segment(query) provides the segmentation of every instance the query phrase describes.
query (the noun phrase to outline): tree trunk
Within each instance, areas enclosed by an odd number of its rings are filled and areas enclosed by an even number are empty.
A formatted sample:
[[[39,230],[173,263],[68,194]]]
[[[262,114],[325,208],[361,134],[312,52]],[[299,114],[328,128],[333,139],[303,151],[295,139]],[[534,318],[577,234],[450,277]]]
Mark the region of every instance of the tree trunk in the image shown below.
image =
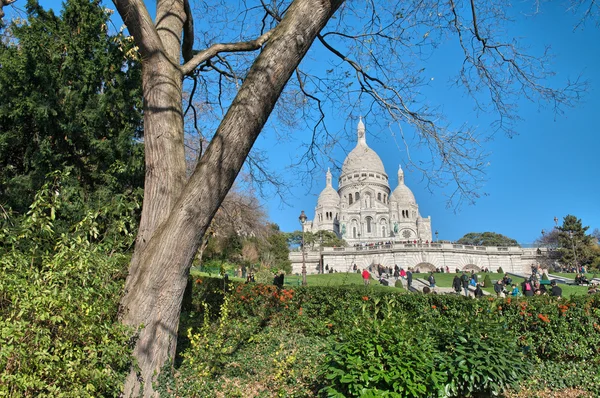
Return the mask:
[[[152,384],[160,370],[174,356],[181,305],[191,262],[214,215],[232,185],[257,137],[262,129],[286,83],[317,35],[340,5],[343,0],[295,0],[251,68],[241,88],[191,177],[173,206],[169,199],[174,195],[155,194],[155,198],[144,199],[144,208],[151,207],[145,217],[151,217],[156,228],[151,232],[141,231],[145,242],[138,242],[126,285],[126,291],[121,303],[123,312],[122,322],[140,329],[134,352],[138,369],[133,369],[127,379],[124,391],[126,396],[154,396]],[[169,89],[176,86],[173,74],[165,73],[160,83],[144,81],[144,94],[150,113],[163,112],[181,117],[181,90],[177,97]],[[163,122],[161,117],[145,117],[145,129],[155,131],[152,135],[156,139],[173,140],[171,145],[164,146],[169,150],[178,151],[179,128]],[[148,153],[147,165],[152,165],[146,176],[146,189],[161,191],[161,175],[154,172],[181,166],[162,162],[160,150]],[[179,180],[174,176],[166,188],[176,193]],[[180,123],[174,116],[170,123]],[[168,162],[175,156],[166,156]]]

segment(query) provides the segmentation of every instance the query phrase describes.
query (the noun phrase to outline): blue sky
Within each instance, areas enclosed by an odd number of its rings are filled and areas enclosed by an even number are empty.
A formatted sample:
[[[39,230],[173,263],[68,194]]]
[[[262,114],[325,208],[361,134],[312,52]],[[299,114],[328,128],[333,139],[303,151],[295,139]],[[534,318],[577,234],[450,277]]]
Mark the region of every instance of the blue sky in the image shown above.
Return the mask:
[[[566,4],[547,2],[542,4],[541,12],[534,17],[525,16],[526,8],[514,10],[515,20],[508,33],[527,46],[533,54],[538,53],[548,44],[554,57],[551,67],[556,73],[553,81],[559,85],[581,73],[590,85],[581,102],[561,115],[524,100],[519,105],[518,115],[523,119],[515,127],[519,134],[512,138],[499,134],[484,147],[490,154],[482,196],[474,205],[464,205],[458,209],[449,208],[441,190],[428,191],[421,175],[407,171],[404,178],[416,197],[422,216],[431,216],[433,231],[439,231],[439,239],[456,240],[469,232],[493,231],[507,235],[523,243],[530,243],[539,237],[542,229],[550,229],[554,225],[553,218],[573,214],[592,230],[600,227],[598,204],[600,198],[599,167],[600,129],[595,117],[600,111],[600,28],[591,21],[574,31],[578,18],[565,11]],[[255,144],[269,155],[270,166],[281,173],[290,186],[285,205],[275,194],[264,202],[269,218],[285,231],[299,230],[298,215],[302,209],[312,219],[318,195],[325,185],[326,164],[315,173],[313,183],[306,187],[298,179],[298,171],[287,169],[300,153],[299,148],[311,136],[309,131],[299,134],[296,140],[281,142],[268,131]],[[486,131],[494,119],[493,115],[479,114],[473,110],[473,103],[460,88],[452,87],[449,81],[462,59],[449,42],[439,48],[423,66],[430,77],[429,85],[421,92],[427,100],[441,107],[452,125],[468,123]],[[366,122],[368,144],[380,155],[390,179],[391,190],[397,185],[397,167],[405,162],[406,155],[388,131],[383,131],[367,117]],[[338,163],[343,162],[346,152],[354,148],[355,114],[328,120],[329,125],[345,130],[352,139],[332,151]],[[55,0],[42,0],[41,5],[59,10],[61,4]],[[23,9],[25,1],[18,1],[15,6]],[[111,3],[105,2],[109,8],[115,8]],[[334,173],[334,186],[338,174]]]
[[[582,29],[572,29],[578,20],[564,11],[563,5],[545,2],[541,13],[532,18],[518,18],[509,33],[514,35],[534,53],[539,53],[548,44],[554,57],[551,68],[557,73],[553,80],[559,84],[581,73],[589,83],[589,88],[581,102],[561,115],[556,115],[552,109],[542,109],[536,104],[523,100],[519,105],[518,115],[523,119],[515,125],[518,135],[510,138],[498,133],[493,141],[485,144],[486,150],[490,153],[485,185],[480,199],[473,205],[463,205],[459,209],[449,208],[441,190],[430,192],[419,174],[407,172],[404,178],[416,197],[422,217],[431,216],[433,231],[439,231],[439,239],[456,240],[470,232],[492,231],[504,234],[525,244],[533,242],[541,235],[541,230],[553,228],[555,216],[561,219],[568,214],[573,214],[592,230],[600,227],[600,192],[599,171],[600,127],[595,117],[600,110],[600,29],[589,22]],[[470,123],[487,130],[494,117],[473,112],[473,102],[459,89],[451,87],[449,79],[457,71],[445,68],[463,61],[448,45],[442,47],[425,66],[433,79],[424,94],[442,106],[450,122],[454,124]],[[318,195],[325,185],[325,167],[309,189],[297,184],[291,188],[287,206],[275,197],[266,203],[270,218],[285,231],[299,229],[298,216],[303,209],[312,219]],[[397,185],[397,167],[406,156],[388,132],[373,131],[373,123],[366,122],[368,144],[380,155],[390,179],[391,190]],[[286,145],[264,139],[258,143],[274,158],[274,163],[284,167],[293,159],[298,147],[297,141]],[[348,123],[348,119],[336,121],[347,129],[354,128],[356,122]],[[336,160],[341,163],[345,157],[344,151],[337,151]],[[291,174],[286,177],[294,181],[295,175]],[[340,175],[334,173],[334,188],[336,179]]]

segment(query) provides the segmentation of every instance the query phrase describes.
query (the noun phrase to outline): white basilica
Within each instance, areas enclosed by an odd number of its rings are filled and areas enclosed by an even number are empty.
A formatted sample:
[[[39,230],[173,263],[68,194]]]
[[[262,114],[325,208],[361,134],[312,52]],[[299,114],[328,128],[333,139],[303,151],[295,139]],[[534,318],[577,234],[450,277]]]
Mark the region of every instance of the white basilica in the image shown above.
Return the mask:
[[[473,246],[441,241],[432,242],[431,219],[421,217],[414,195],[404,182],[404,174],[401,167],[398,172],[398,186],[391,192],[388,176],[378,155],[367,145],[364,124],[360,119],[357,130],[357,145],[348,155],[343,164],[337,190],[332,186],[332,173],[328,170],[326,177],[326,186],[319,196],[314,219],[303,224],[304,232],[333,231],[349,244],[344,247],[311,247],[290,252],[293,273],[323,273],[326,268],[331,272],[351,272],[379,264],[388,267],[398,266],[405,269],[409,268],[430,271],[440,268],[463,271],[502,268],[506,272],[520,273],[531,269],[531,265],[541,261],[540,248]]]
[[[319,196],[315,210],[315,219],[305,223],[304,227],[306,232],[333,231],[350,245],[392,241],[425,242],[432,242],[431,218],[420,217],[419,209],[412,191],[405,185],[403,169],[398,169],[398,186],[391,192],[388,175],[379,156],[367,145],[364,122],[360,119],[357,129],[357,145],[348,155],[343,164],[337,190],[332,186],[332,173],[328,170],[326,176],[326,186]]]

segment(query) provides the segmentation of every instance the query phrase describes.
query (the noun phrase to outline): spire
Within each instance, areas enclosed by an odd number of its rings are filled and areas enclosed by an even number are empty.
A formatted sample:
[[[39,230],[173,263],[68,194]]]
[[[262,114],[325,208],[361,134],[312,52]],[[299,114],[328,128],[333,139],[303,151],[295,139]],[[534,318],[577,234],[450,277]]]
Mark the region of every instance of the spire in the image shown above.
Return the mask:
[[[401,165],[399,165],[398,176],[398,185],[403,184],[404,184],[404,173],[401,167]]]
[[[326,175],[326,184],[328,187],[332,187],[332,175],[330,171],[329,166]]]
[[[365,144],[366,146],[365,126],[362,120],[362,116],[360,116],[357,128],[358,143],[361,144]]]

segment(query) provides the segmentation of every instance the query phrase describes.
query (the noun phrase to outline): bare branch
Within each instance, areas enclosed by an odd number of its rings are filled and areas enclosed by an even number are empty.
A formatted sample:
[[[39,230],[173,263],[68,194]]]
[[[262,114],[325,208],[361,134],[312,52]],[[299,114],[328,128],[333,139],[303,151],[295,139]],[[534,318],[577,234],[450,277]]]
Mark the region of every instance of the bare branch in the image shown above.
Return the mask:
[[[5,14],[4,13],[3,8],[15,2],[17,0],[0,0],[0,19],[4,17]]]
[[[182,55],[185,62],[187,62],[191,60],[193,56],[194,32],[194,23],[191,9],[190,5],[189,0],[184,0],[184,8],[186,19],[183,28]]]
[[[267,42],[272,33],[272,29],[254,40],[250,41],[234,43],[225,43],[215,44],[210,47],[209,48],[199,52],[190,60],[180,67],[182,74],[187,75],[199,65],[204,62],[221,53],[228,52],[245,52],[258,50]]]

